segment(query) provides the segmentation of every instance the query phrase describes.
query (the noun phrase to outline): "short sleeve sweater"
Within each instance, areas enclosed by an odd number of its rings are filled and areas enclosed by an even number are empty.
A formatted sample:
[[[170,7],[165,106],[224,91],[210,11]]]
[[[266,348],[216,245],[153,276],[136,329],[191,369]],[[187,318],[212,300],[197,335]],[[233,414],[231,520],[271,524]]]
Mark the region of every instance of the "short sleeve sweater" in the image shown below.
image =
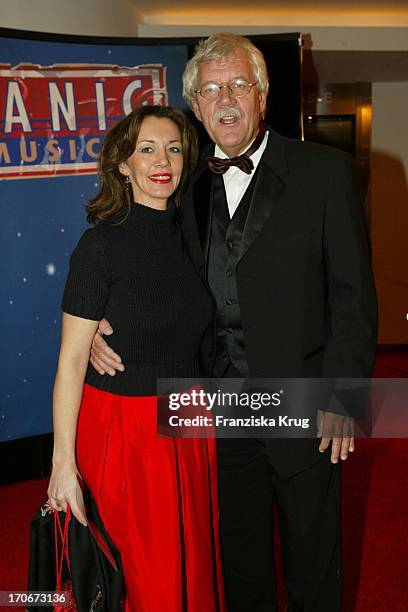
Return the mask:
[[[200,342],[213,317],[213,303],[205,287],[190,261],[184,247],[173,203],[164,212],[139,204],[133,204],[128,217],[120,224],[102,222],[84,233],[72,254],[62,304],[63,311],[74,316],[94,320],[107,319],[114,330],[113,335],[105,337],[110,346],[121,356],[126,369],[124,373],[119,372],[113,377],[99,375],[90,364],[85,381],[94,387],[122,395],[156,395],[157,378],[185,378],[201,376],[198,358]]]

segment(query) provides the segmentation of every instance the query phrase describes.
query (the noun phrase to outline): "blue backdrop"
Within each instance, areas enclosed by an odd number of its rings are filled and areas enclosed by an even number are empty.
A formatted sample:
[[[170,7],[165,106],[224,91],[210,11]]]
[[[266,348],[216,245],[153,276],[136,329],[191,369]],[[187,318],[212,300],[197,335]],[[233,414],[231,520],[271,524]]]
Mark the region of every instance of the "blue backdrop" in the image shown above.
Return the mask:
[[[58,352],[61,314],[60,303],[67,271],[69,256],[86,225],[84,205],[97,188],[97,176],[91,175],[55,176],[33,179],[0,180],[1,225],[0,256],[1,285],[0,317],[2,326],[0,345],[1,373],[0,420],[0,441],[30,436],[51,431],[51,396]],[[0,64],[34,63],[44,66],[66,63],[109,64],[123,66],[158,63],[167,66],[167,84],[169,104],[183,106],[181,95],[181,76],[187,57],[187,45],[82,44],[67,42],[55,42],[7,37],[0,37]],[[6,100],[0,98],[0,115],[4,117]],[[5,140],[4,121],[0,125],[0,142]]]

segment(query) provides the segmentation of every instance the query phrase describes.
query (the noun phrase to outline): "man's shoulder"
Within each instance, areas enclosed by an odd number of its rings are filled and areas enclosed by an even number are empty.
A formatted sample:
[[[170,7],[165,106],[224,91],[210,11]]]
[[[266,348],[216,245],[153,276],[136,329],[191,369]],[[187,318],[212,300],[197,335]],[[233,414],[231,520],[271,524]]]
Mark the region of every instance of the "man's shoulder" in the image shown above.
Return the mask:
[[[276,147],[279,147],[289,164],[293,163],[308,167],[314,166],[323,167],[331,167],[338,164],[351,163],[352,159],[351,155],[341,150],[331,146],[304,140],[291,138],[284,136],[270,129],[266,152],[268,153]]]
[[[200,147],[199,154],[198,162],[196,170],[196,173],[201,170],[203,166],[206,165],[206,159],[209,155],[213,155],[214,153],[214,147],[215,147],[214,143],[208,143]]]

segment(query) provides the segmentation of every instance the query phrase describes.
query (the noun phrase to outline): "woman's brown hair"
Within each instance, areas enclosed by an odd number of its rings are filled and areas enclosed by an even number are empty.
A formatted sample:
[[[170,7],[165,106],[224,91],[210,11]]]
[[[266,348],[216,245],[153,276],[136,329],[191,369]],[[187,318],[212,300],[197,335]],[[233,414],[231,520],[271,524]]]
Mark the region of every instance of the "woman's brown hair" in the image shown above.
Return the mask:
[[[198,149],[198,139],[196,131],[187,118],[183,111],[177,108],[161,106],[142,106],[137,108],[111,128],[107,134],[98,157],[98,168],[100,187],[98,194],[89,201],[86,207],[88,222],[93,223],[108,219],[119,214],[125,218],[129,211],[133,200],[132,195],[125,183],[123,175],[119,172],[119,165],[127,160],[134,152],[138,136],[144,119],[148,117],[165,118],[172,120],[177,126],[180,132],[184,165],[179,185],[176,192],[175,198],[178,205],[185,186],[197,163]]]

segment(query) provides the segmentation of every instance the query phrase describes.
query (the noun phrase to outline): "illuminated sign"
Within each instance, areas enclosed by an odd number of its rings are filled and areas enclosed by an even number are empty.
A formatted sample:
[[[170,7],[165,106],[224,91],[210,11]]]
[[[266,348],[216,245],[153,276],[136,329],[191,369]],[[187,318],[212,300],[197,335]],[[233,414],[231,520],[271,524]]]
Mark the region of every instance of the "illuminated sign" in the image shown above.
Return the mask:
[[[160,64],[144,65],[133,67],[122,67],[107,65],[64,64],[44,67],[30,64],[20,64],[16,67],[0,64],[0,179],[37,178],[53,175],[90,174],[96,172],[96,158],[106,132],[111,126],[137,106],[146,104],[167,105],[166,68]]]

